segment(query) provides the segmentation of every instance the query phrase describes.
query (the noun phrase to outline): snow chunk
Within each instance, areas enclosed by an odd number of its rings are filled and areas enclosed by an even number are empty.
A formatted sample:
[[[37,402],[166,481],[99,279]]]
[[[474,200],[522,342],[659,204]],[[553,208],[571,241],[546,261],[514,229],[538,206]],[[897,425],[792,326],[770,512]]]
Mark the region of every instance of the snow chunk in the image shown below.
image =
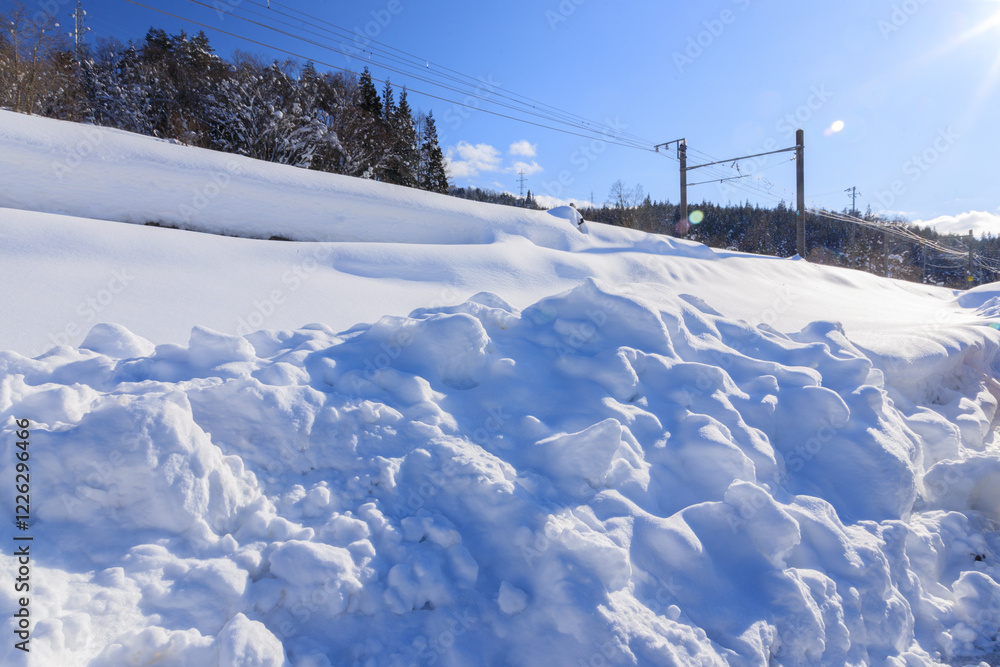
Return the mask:
[[[500,586],[497,603],[503,613],[510,615],[518,614],[525,610],[527,606],[527,594],[523,591],[504,580]]]
[[[218,663],[219,667],[290,667],[281,643],[262,623],[248,619],[244,614],[238,613],[223,628],[217,639],[218,649]]]
[[[153,343],[141,337],[134,334],[123,326],[115,324],[106,324],[102,323],[94,326],[80,345],[80,349],[87,349],[117,359],[126,359],[147,356],[153,353],[155,347]]]
[[[581,225],[584,221],[582,214],[574,207],[570,206],[558,206],[548,210],[547,212],[555,217],[567,220],[577,226]]]
[[[361,590],[362,586],[350,552],[346,549],[318,543],[295,540],[282,544],[269,557],[271,573],[290,584],[295,597],[310,598],[315,602],[315,593],[320,590],[326,602],[325,606],[334,616],[347,610],[351,595]]]

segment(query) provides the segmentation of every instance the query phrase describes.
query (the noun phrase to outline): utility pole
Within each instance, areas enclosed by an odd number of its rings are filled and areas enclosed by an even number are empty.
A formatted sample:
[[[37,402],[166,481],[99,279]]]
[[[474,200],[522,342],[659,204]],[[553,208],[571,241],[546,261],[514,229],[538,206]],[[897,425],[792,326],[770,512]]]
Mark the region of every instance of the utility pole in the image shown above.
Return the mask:
[[[77,0],[77,8],[71,16],[74,20],[74,28],[72,34],[74,40],[75,54],[78,61],[82,58],[82,52],[85,40],[85,34],[90,30],[84,26],[86,13],[82,7],[82,0]]]
[[[520,187],[520,198],[524,199],[524,191],[525,175],[522,168],[518,173],[520,177],[519,179]]]
[[[736,161],[795,151],[797,166],[797,253],[805,260],[805,191],[804,168],[804,131],[800,129],[796,133],[797,142],[795,146],[762,153],[706,163],[689,167],[687,163],[687,148],[686,139],[681,139],[654,146],[656,153],[662,147],[668,147],[675,142],[678,146],[678,159],[680,163],[680,218],[679,225],[683,226],[688,224],[688,202],[687,191],[688,185],[687,172],[715,165]],[[735,180],[751,175],[742,173],[739,177],[717,179],[696,183],[694,185]]]
[[[806,259],[805,220],[805,182],[804,159],[804,130],[798,129],[796,133],[796,145],[795,149],[796,153],[797,173],[797,222],[796,226],[797,244],[797,253],[802,259]]]
[[[655,151],[658,152],[661,147],[666,148],[673,144],[677,143],[677,157],[680,163],[680,199],[678,227],[683,227],[687,224],[688,214],[687,189],[687,152],[686,139],[682,138],[654,146]],[[686,232],[685,228],[682,233]]]
[[[973,230],[970,230],[968,236],[969,254],[968,258],[967,281],[968,285],[967,286],[970,290],[974,285],[974,264],[973,241]]]
[[[682,139],[678,141],[678,158],[680,162],[680,218],[682,226],[687,224],[689,216],[688,210],[687,183],[687,152],[686,139]]]

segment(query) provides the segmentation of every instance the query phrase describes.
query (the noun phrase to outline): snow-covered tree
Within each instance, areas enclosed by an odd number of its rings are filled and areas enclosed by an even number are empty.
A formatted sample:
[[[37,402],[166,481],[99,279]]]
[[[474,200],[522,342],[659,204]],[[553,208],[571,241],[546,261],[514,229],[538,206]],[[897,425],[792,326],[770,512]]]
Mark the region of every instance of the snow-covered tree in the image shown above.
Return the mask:
[[[48,13],[33,13],[22,3],[16,2],[8,12],[0,15],[0,105],[22,113],[39,113],[41,101],[48,92],[55,76],[55,54],[69,51],[69,41],[61,32],[54,16]]]
[[[442,151],[438,141],[436,126],[433,115],[430,111],[423,123],[423,128],[420,155],[420,165],[418,187],[425,190],[446,194],[449,189],[449,184]]]
[[[297,82],[290,74],[292,63],[274,63],[265,67],[252,60],[246,60],[221,81],[216,92],[207,98],[206,115],[211,147],[268,161],[302,167],[310,167],[329,140],[330,129],[316,111],[319,94],[318,78],[313,71],[307,71]]]
[[[90,118],[94,123],[147,135],[155,135],[155,99],[153,91],[153,75],[142,59],[140,52],[133,45],[125,46],[116,40],[107,40],[101,42],[81,64]]]
[[[384,180],[390,183],[411,187],[417,187],[417,175],[419,163],[419,145],[417,133],[412,113],[408,103],[406,88],[401,91],[399,103],[394,109],[388,128],[391,139],[391,144],[385,161]]]

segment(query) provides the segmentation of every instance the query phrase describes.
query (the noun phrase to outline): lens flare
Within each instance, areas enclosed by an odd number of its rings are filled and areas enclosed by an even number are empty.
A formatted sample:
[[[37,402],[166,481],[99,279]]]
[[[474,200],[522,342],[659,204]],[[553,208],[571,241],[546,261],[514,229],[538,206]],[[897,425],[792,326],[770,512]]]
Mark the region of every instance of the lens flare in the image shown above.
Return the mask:
[[[696,225],[702,222],[705,216],[703,212],[699,210],[695,210],[689,214],[689,219],[692,224]]]
[[[832,124],[830,129],[835,133],[842,131],[845,127],[845,123],[841,120],[837,120]]]

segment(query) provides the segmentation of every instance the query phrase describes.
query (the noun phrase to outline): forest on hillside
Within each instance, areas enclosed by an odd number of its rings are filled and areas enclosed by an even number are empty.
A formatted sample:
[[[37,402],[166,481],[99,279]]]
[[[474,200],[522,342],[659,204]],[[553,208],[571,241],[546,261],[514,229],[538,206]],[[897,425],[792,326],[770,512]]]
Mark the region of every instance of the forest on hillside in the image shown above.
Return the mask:
[[[0,107],[63,120],[91,123],[282,164],[369,179],[502,205],[541,208],[529,191],[524,198],[505,192],[451,186],[432,113],[413,112],[404,87],[398,93],[387,79],[380,92],[366,67],[359,76],[346,72],[319,72],[312,63],[268,60],[239,51],[228,61],[215,53],[204,33],[171,35],[153,27],[138,43],[106,40],[76,50],[50,14],[33,15],[19,3],[0,22],[8,28],[0,32]],[[877,229],[811,216],[806,217],[808,260],[906,280],[961,288],[998,280],[1000,239],[946,236],[871,212],[843,211],[871,223]],[[721,249],[786,257],[795,254],[796,213],[783,203],[772,209],[746,203],[722,206],[706,202],[689,207],[702,213],[702,222],[680,231],[678,205],[650,200],[640,186],[629,187],[619,181],[611,186],[607,200],[598,208],[582,209],[586,219],[666,235],[681,236]],[[972,264],[959,254],[945,255],[892,233],[902,226],[942,246],[975,256]]]
[[[255,55],[237,52],[229,61],[216,55],[204,33],[171,35],[153,27],[138,44],[107,40],[76,50],[48,14],[40,24],[22,4],[0,20],[9,30],[0,32],[0,107],[68,121],[86,122],[268,161],[447,193],[448,181],[433,114],[414,113],[409,104],[405,87],[398,94],[387,80],[380,94],[367,69],[359,76],[343,72],[320,72],[310,63],[300,64],[291,60],[269,62]]]
[[[999,280],[1000,254],[1000,237],[989,235],[970,239],[974,259],[970,280],[969,263],[970,237],[941,234],[928,227],[915,226],[900,217],[888,218],[872,212],[844,209],[841,214],[864,220],[872,226],[866,227],[806,214],[807,259],[811,262],[854,269],[898,279],[961,289]],[[691,203],[688,210],[702,213],[703,220],[683,232],[678,226],[680,212],[677,204],[652,200],[639,185],[629,187],[619,181],[612,185],[606,200],[598,207],[580,208],[586,219],[663,235],[682,237],[719,249],[783,257],[796,255],[796,211],[782,202],[773,208],[747,203],[722,206],[708,202]],[[485,202],[540,209],[529,190],[525,197],[488,189],[451,187],[452,196]],[[946,256],[918,242],[902,239],[895,232],[901,228],[962,254]]]

